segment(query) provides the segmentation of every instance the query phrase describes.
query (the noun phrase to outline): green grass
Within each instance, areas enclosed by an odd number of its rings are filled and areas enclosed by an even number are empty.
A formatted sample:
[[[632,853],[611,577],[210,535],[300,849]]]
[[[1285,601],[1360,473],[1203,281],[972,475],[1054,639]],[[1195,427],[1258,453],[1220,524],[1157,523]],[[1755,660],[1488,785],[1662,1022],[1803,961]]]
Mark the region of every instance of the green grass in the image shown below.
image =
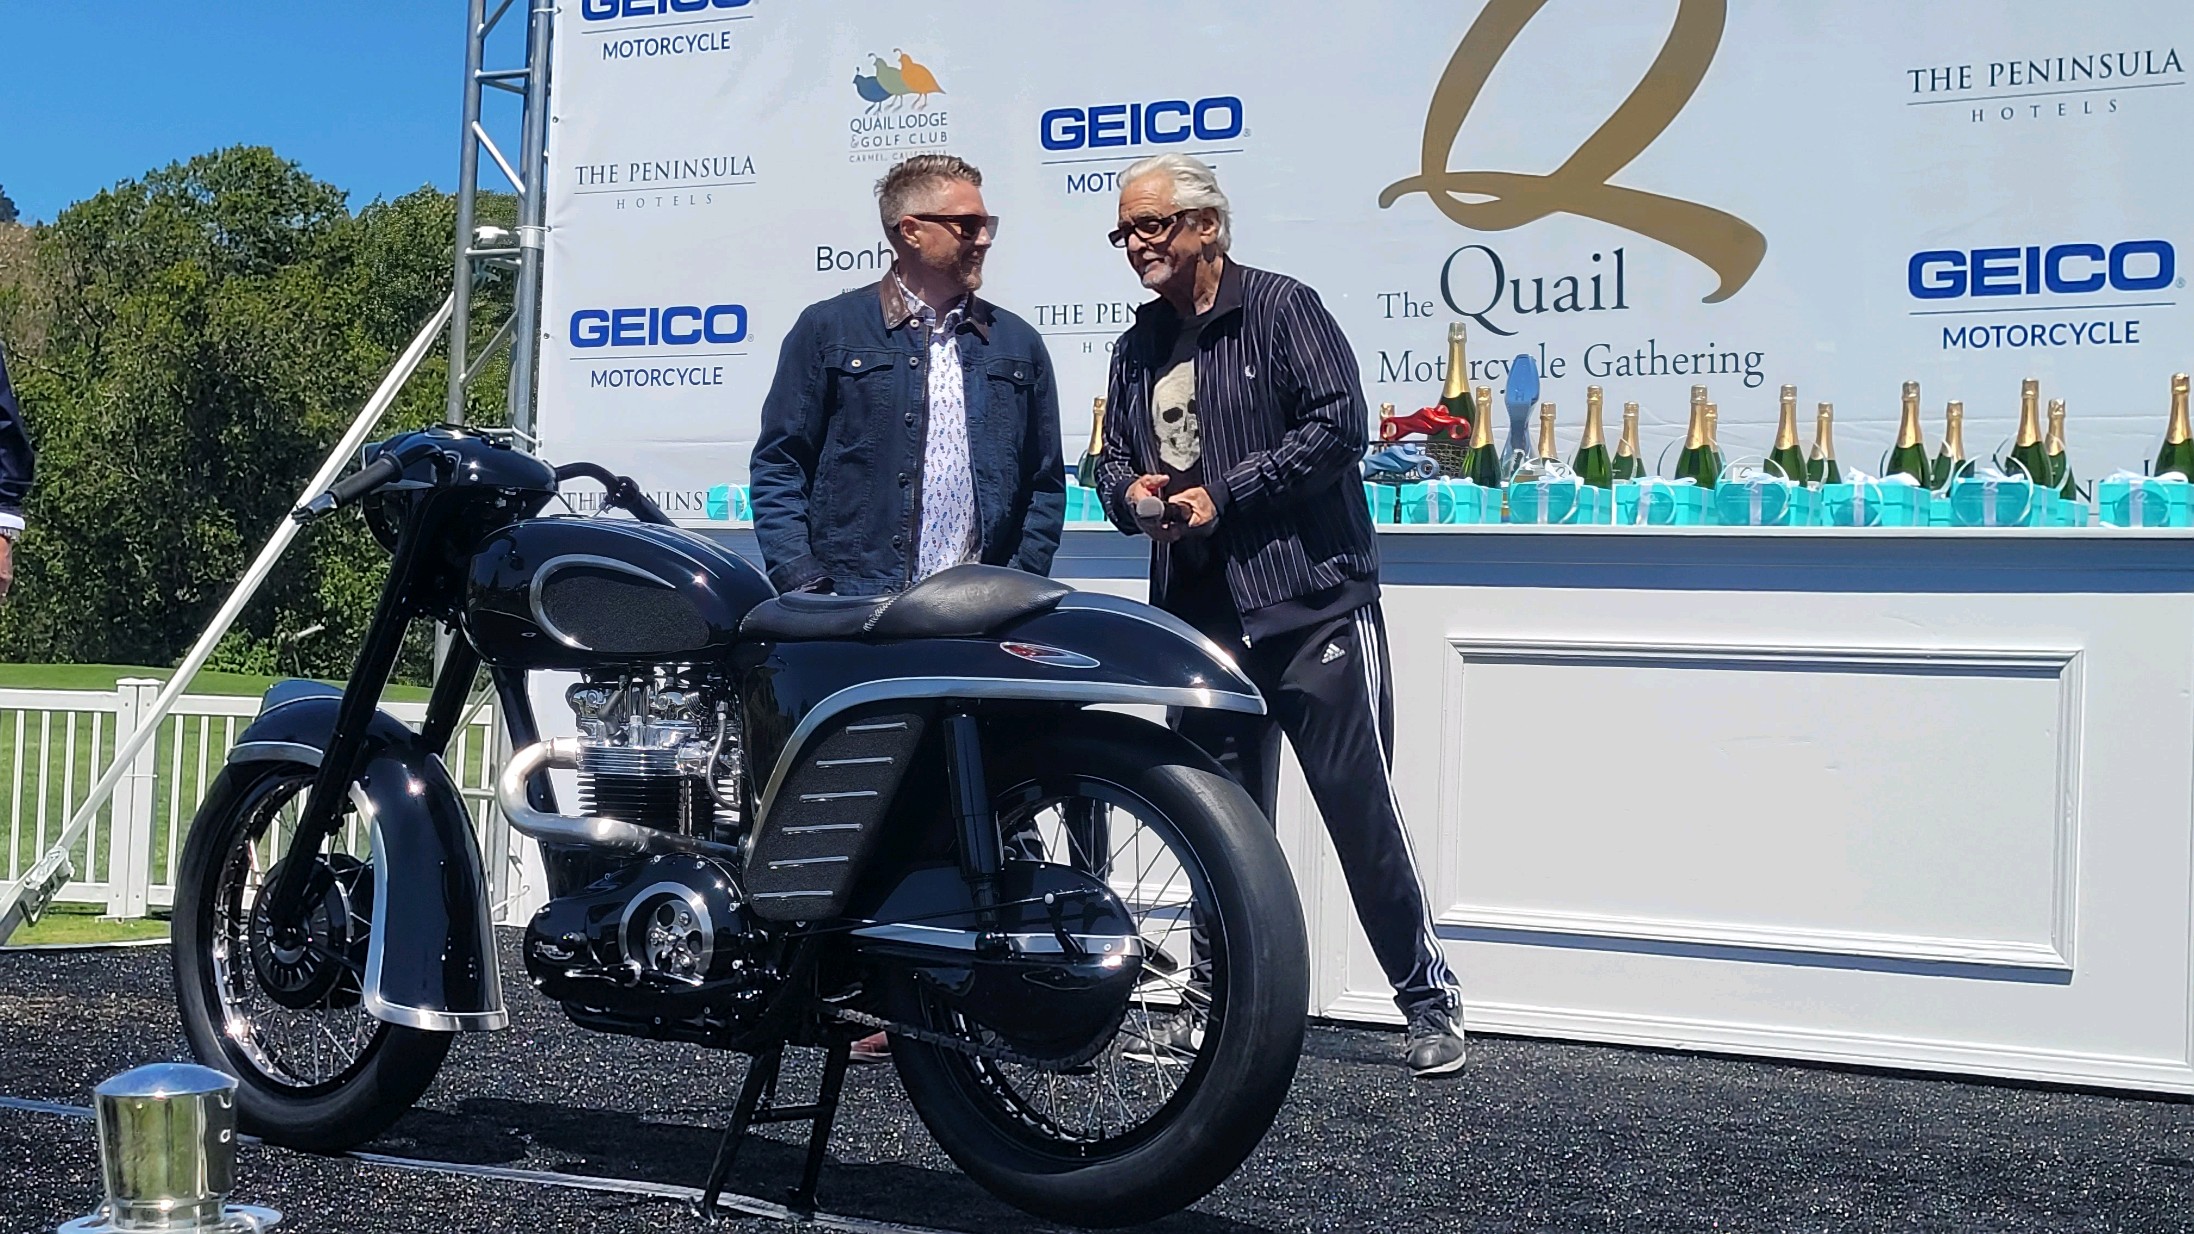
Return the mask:
[[[20,929],[9,941],[9,945],[73,945],[169,937],[169,923],[163,918],[116,920],[102,917],[100,908],[78,905],[54,905],[36,923]]]
[[[151,678],[165,682],[172,676],[174,669],[124,665],[88,664],[0,664],[0,688],[96,690],[113,691],[116,681],[124,677]],[[202,670],[191,682],[188,692],[198,694],[258,697],[279,678],[258,675]],[[391,685],[384,696],[396,701],[424,701],[430,692],[424,687]]]

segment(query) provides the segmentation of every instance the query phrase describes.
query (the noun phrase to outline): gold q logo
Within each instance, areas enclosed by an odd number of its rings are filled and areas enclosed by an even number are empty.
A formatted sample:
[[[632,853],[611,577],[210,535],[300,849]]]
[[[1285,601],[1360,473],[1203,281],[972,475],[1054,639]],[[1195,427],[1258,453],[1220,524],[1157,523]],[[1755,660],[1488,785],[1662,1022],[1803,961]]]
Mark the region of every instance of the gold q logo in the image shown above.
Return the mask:
[[[1766,238],[1747,222],[1710,207],[1607,183],[1662,133],[1694,95],[1715,54],[1726,22],[1727,0],[1681,0],[1669,38],[1639,84],[1592,136],[1555,171],[1547,175],[1447,169],[1448,156],[1488,78],[1524,27],[1548,0],[1491,0],[1461,41],[1436,88],[1425,123],[1421,173],[1389,185],[1378,198],[1383,209],[1410,193],[1424,192],[1454,223],[1479,231],[1509,230],[1558,213],[1594,218],[1661,242],[1697,259],[1719,275],[1721,285],[1703,300],[1716,304],[1745,286],[1765,256]]]

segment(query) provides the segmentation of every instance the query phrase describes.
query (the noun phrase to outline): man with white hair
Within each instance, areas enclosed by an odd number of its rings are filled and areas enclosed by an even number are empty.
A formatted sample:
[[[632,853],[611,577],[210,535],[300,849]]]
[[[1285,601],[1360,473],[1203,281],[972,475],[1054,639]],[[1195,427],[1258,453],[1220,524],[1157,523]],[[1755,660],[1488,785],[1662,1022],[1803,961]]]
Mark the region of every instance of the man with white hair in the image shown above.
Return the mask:
[[[1113,351],[1098,489],[1114,524],[1152,539],[1151,600],[1230,648],[1269,703],[1265,718],[1184,708],[1174,723],[1233,773],[1270,816],[1276,806],[1280,733],[1287,735],[1332,838],[1357,912],[1408,1022],[1407,1061],[1417,1077],[1451,1074],[1466,1063],[1459,988],[1444,959],[1390,778],[1392,691],[1379,589],[1377,543],[1358,479],[1368,423],[1358,365],[1336,321],[1308,286],[1230,259],[1230,208],[1211,167],[1192,157],[1168,153],[1135,163],[1122,174],[1117,227],[1108,236],[1156,299],[1144,305]],[[1176,1050],[1190,1047],[1200,1027],[1189,1009],[1167,1031]]]

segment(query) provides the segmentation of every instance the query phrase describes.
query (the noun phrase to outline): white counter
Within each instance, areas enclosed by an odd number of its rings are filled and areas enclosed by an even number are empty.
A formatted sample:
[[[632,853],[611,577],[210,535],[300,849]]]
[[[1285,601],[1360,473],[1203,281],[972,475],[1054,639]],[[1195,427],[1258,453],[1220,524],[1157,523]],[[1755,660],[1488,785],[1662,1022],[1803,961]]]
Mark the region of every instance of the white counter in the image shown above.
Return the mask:
[[[2194,927],[2194,532],[2108,529],[1478,528],[1395,528],[1381,538],[1397,697],[1397,784],[1475,1029],[2187,1092],[2194,1091],[2190,959]],[[1303,888],[1314,941],[1314,1011],[1341,1018],[1397,1019],[1293,767],[1278,825]],[[1105,531],[1070,531],[1055,572],[1068,582],[1141,596],[1146,545]]]

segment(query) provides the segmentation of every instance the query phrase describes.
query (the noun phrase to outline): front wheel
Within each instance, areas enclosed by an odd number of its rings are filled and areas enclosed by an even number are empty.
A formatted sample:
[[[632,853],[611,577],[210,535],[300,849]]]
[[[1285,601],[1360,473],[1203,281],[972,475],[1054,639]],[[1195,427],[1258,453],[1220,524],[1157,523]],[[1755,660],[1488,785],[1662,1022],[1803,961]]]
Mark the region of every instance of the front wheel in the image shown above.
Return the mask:
[[[292,937],[274,929],[261,910],[261,894],[286,850],[315,772],[298,764],[250,763],[228,767],[214,782],[188,833],[177,879],[172,946],[181,1022],[192,1050],[200,1062],[238,1077],[237,1107],[241,1128],[278,1144],[314,1151],[340,1151],[371,1139],[399,1118],[432,1082],[451,1043],[451,1035],[390,1025],[368,1015],[361,998],[374,909],[369,830],[352,814],[315,857],[304,930]]]
[[[1106,880],[1137,923],[1147,958],[1116,1035],[1095,1057],[1071,1067],[1042,1067],[897,1036],[892,1054],[910,1098],[936,1140],[964,1171],[1005,1200],[1037,1215],[1077,1225],[1111,1227],[1147,1221],[1188,1206],[1229,1176],[1259,1143],[1287,1095],[1302,1044],[1308,998],[1307,944],[1297,893],[1270,823],[1242,789],[1181,738],[1144,722],[1109,713],[1080,712],[1049,733],[989,757],[993,799],[1011,856],[1070,865]],[[1012,1045],[954,1012],[911,976],[896,983],[894,1017],[982,1045]]]

